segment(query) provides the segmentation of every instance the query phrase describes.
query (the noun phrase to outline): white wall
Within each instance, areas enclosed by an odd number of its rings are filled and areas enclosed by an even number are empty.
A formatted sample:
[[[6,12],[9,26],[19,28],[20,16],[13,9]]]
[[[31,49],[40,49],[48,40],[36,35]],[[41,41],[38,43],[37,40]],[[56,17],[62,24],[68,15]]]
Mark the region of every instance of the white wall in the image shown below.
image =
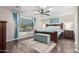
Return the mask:
[[[15,23],[13,18],[12,11],[6,8],[4,8],[0,7],[0,21],[7,21],[7,31],[6,29],[7,37],[6,35],[7,41],[16,40],[14,39],[15,27]],[[19,35],[19,40],[21,38],[25,38],[31,36],[33,36],[33,31],[29,32],[20,32]]]
[[[0,21],[7,21],[7,40],[11,40],[14,39],[14,34],[15,24],[13,19],[13,15],[12,15],[10,10],[3,8],[0,7]]]
[[[59,16],[60,20],[64,25],[64,29],[67,30],[71,30],[75,31],[75,14],[69,14],[65,15]]]

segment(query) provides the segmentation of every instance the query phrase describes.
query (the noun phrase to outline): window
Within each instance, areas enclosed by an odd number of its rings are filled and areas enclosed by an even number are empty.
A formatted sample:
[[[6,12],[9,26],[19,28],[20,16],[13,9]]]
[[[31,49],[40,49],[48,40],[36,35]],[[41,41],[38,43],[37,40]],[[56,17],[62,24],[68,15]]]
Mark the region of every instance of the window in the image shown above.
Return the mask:
[[[31,19],[20,18],[19,27],[19,32],[32,31],[33,29],[33,20]]]

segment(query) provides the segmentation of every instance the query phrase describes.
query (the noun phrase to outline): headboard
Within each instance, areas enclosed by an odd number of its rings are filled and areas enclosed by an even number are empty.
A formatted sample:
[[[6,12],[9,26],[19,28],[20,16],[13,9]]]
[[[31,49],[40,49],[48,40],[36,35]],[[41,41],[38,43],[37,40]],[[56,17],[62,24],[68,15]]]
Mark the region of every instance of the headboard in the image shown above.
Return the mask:
[[[59,24],[46,24],[46,27],[51,26],[60,26],[61,29],[63,29],[63,23]]]

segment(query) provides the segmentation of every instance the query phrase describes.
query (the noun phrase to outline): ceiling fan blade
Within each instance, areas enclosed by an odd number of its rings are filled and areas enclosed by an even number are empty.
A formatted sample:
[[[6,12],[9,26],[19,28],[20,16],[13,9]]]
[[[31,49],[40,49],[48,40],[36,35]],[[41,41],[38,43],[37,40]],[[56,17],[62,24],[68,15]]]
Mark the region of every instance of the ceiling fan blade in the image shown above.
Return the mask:
[[[48,16],[51,14],[44,14]]]
[[[35,12],[34,16],[35,15],[39,15],[41,13],[39,12]]]
[[[33,14],[36,15],[42,15],[40,14]]]
[[[48,10],[50,11],[54,9],[55,8],[49,8]]]
[[[40,12],[39,10],[37,10],[33,12],[37,13],[41,13]]]
[[[33,15],[37,15],[39,14],[35,14]]]
[[[47,11],[44,13],[49,13],[51,11]]]

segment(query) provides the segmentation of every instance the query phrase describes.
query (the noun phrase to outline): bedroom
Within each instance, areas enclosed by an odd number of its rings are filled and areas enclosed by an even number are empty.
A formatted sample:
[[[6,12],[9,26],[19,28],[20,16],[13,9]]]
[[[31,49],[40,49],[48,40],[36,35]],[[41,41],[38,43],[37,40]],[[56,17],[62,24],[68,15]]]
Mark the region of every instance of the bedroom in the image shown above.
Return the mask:
[[[7,47],[6,45],[7,52],[11,52],[18,53],[22,52],[22,53],[41,52],[41,53],[46,52],[50,52],[51,49],[53,51],[51,52],[61,53],[70,52],[68,53],[73,52],[71,53],[75,52],[75,38],[74,40],[75,32],[75,7],[73,6],[3,6],[5,7],[0,7],[0,20],[3,21],[7,21],[7,26],[6,31],[7,29],[6,33],[7,31],[6,36],[7,44],[6,42]],[[63,32],[62,33],[58,39],[58,35],[59,36],[55,31],[57,31],[59,34],[59,31]],[[50,43],[49,45],[49,43],[52,39],[56,44]],[[58,28],[56,29],[60,28],[62,30],[56,30],[57,29],[52,30],[52,28]],[[35,40],[36,38],[36,41],[33,41],[33,36]],[[43,38],[47,38],[45,40],[41,39]],[[53,33],[50,32],[52,32],[53,30]],[[50,40],[48,39],[51,38]],[[40,33],[41,32],[43,33]],[[46,37],[43,37],[44,36]],[[41,38],[38,38],[39,37]],[[40,41],[42,42],[39,42]],[[44,42],[46,43],[43,43]]]

